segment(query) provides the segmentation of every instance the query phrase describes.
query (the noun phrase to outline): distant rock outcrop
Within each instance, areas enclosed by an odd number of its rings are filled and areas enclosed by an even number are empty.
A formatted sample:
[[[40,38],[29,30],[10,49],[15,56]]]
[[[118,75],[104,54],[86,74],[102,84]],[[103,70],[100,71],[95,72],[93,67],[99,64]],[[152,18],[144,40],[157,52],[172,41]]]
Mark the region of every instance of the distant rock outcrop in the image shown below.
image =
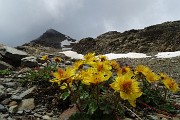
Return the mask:
[[[138,52],[144,53],[153,52],[164,52],[169,51],[167,52],[174,51],[179,51],[180,49],[180,21],[175,21],[173,22],[167,22],[147,27],[143,29],[137,30],[132,30],[126,31],[122,33],[115,31],[111,31],[103,34],[94,39],[92,38],[87,38],[80,40],[77,44],[73,46],[72,50],[82,54],[86,54],[86,53],[94,51],[98,54],[113,53],[117,53]]]
[[[11,47],[9,47],[5,45],[0,44],[0,57],[1,55],[0,61],[2,61],[1,64],[5,62],[7,64],[3,64],[3,66],[7,66],[7,67],[12,65],[13,66],[19,66],[21,63],[21,59],[28,56],[28,55],[27,53],[16,49]],[[0,69],[5,69],[6,67],[4,67]]]
[[[48,30],[44,33],[40,37],[36,39],[31,41],[30,44],[38,44],[42,46],[55,48],[60,49],[62,49],[66,47],[70,47],[71,43],[73,43],[77,40],[70,38],[70,37],[63,34],[53,29],[50,29]],[[27,45],[26,43],[25,45]]]

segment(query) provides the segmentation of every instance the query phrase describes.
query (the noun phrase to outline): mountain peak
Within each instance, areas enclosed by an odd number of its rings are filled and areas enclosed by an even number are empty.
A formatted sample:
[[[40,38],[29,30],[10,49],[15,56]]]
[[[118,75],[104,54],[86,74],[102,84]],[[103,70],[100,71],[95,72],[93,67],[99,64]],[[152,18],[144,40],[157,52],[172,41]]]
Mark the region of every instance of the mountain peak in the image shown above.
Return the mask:
[[[36,39],[31,41],[31,43],[33,43],[37,44],[47,47],[59,48],[58,49],[62,48],[62,47],[61,43],[66,40],[71,41],[77,41],[74,39],[70,38],[70,37],[59,32],[53,29],[47,29],[49,30],[45,30],[47,31],[43,33],[40,37]]]

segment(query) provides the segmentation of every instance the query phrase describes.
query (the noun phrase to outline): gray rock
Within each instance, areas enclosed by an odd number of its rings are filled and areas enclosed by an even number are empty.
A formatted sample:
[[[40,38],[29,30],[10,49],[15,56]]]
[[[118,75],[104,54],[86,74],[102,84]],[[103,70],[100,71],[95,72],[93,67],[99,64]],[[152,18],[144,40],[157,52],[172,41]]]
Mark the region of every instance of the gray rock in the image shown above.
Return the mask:
[[[14,106],[9,107],[9,113],[16,113],[18,109],[18,105],[14,105]]]
[[[70,61],[65,61],[65,65],[72,65],[72,62]]]
[[[2,101],[0,102],[5,105],[6,105],[10,103],[11,101],[11,99],[9,98],[7,98]]]
[[[153,115],[147,115],[148,119],[151,120],[160,120],[159,116]]]
[[[10,64],[14,66],[16,66],[20,65],[21,59],[25,57],[27,57],[27,53],[16,49],[14,48],[3,45],[1,45],[0,48],[0,53],[3,58],[3,62],[4,60],[5,62]]]
[[[18,107],[18,111],[29,110],[31,110],[35,108],[34,99],[35,98],[28,98],[30,99],[26,99],[22,100],[22,101]]]
[[[7,120],[5,119],[9,117],[9,114],[0,114],[0,116],[1,120]]]
[[[16,82],[6,82],[8,83],[3,83],[4,86],[7,87],[11,88],[16,87],[17,83],[16,85]]]
[[[41,118],[43,116],[37,113],[34,113],[34,116],[37,117]]]
[[[18,116],[19,115],[23,115],[23,111],[17,111]]]
[[[17,101],[21,101],[22,99],[22,97],[16,95],[12,95],[11,98],[13,100]]]
[[[21,59],[21,65],[27,67],[31,67],[29,68],[34,67],[38,66],[37,58],[33,56],[29,56],[31,57],[26,57]]]
[[[7,63],[0,60],[0,70],[11,69],[13,68],[13,66]]]
[[[25,97],[31,93],[32,93],[32,91],[36,89],[36,86],[32,87],[29,89],[25,91],[19,95],[12,95],[11,99],[14,100],[19,101],[23,99]]]
[[[21,60],[22,58],[27,56],[27,53],[16,49],[11,47],[5,46],[6,45],[0,47],[0,53],[2,56],[6,56],[6,57],[18,60]]]
[[[14,92],[14,89],[12,88],[7,88],[7,90],[5,90],[9,93],[7,94],[14,94],[11,92]]]
[[[6,112],[6,109],[4,105],[0,104],[0,112]]]
[[[0,94],[4,94],[4,89],[3,91],[4,87],[3,85],[0,85]]]
[[[42,119],[47,120],[51,120],[51,117],[47,116],[49,115],[46,115],[42,116]]]

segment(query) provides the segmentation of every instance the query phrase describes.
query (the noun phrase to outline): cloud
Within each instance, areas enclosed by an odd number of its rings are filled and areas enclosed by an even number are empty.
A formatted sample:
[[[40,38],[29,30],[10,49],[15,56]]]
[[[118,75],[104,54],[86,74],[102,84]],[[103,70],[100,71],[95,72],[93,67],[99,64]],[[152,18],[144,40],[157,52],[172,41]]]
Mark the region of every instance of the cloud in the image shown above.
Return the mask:
[[[58,30],[58,31],[78,40],[85,37],[95,37],[107,31],[114,30],[122,32],[126,30],[133,29],[139,29],[151,25],[174,20],[179,20],[180,16],[178,16],[180,9],[178,6],[180,2],[179,0],[173,0],[169,1],[161,0],[153,0],[149,1],[139,0],[80,0],[15,0],[0,0],[0,13],[1,17],[0,22],[0,43],[3,43],[12,46],[22,45],[23,44],[37,38],[48,29],[52,28]]]

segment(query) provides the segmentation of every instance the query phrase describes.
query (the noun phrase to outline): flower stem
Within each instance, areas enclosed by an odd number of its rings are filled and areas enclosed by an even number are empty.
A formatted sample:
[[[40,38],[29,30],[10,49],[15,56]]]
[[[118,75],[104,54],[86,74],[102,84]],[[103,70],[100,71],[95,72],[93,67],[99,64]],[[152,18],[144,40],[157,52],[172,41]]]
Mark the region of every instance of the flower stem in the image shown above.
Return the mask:
[[[99,85],[97,85],[97,97],[96,95],[97,99],[97,105],[99,109]]]
[[[74,98],[75,95],[74,95],[72,90],[70,86],[69,87],[69,83],[67,83],[67,86],[70,92],[70,95]],[[77,100],[75,100],[76,107],[77,107],[80,112],[82,112],[82,111],[78,103],[77,104]]]

